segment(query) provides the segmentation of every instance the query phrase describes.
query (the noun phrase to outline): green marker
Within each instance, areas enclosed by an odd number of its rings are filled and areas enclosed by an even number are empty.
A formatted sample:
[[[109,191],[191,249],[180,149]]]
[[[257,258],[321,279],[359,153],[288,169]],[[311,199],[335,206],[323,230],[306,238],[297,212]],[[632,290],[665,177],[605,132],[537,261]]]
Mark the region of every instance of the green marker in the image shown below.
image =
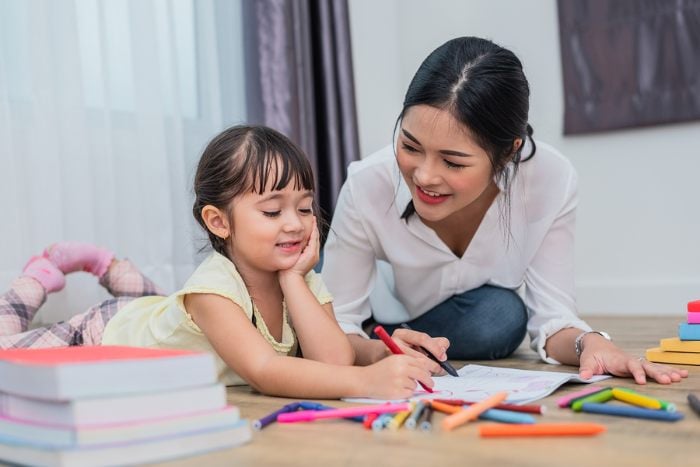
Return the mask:
[[[612,388],[608,387],[600,391],[576,400],[571,404],[571,408],[576,412],[581,412],[583,404],[588,402],[603,403],[608,401],[612,399],[613,395]]]

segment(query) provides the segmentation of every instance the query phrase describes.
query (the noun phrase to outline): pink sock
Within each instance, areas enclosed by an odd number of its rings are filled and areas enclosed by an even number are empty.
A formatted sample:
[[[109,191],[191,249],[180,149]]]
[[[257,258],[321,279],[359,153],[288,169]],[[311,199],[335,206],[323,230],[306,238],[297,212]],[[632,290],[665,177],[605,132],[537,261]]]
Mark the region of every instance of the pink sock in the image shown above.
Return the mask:
[[[22,275],[35,279],[45,288],[47,293],[59,291],[63,289],[65,285],[65,276],[51,261],[41,256],[33,256],[24,267]]]
[[[98,277],[102,277],[108,268],[114,258],[114,254],[110,251],[92,244],[70,241],[53,244],[44,251],[44,256],[54,264],[65,274],[77,271],[86,271]]]

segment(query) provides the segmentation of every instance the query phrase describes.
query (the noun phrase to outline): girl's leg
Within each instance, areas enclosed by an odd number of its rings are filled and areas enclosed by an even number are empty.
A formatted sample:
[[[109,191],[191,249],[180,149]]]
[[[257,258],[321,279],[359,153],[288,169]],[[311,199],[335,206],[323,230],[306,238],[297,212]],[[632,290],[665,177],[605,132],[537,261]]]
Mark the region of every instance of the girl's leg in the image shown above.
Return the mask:
[[[132,264],[127,260],[114,260],[114,254],[109,250],[89,243],[73,242],[59,242],[48,247],[43,255],[50,260],[65,274],[76,271],[83,271],[88,272],[98,277],[100,283],[115,297],[129,296],[134,297],[153,295],[163,295],[159,288],[147,278]]]
[[[63,273],[59,270],[47,259],[40,257],[33,257],[26,265],[21,276],[12,282],[9,291],[0,296],[0,336],[18,334],[27,330],[40,306],[45,302],[48,293],[60,290],[65,286],[65,279]]]
[[[75,316],[69,320],[13,335],[0,336],[0,348],[4,349],[13,348],[38,348],[86,345],[100,345],[105,326],[118,310],[134,298],[128,297],[120,297],[108,300],[92,307],[84,313]]]
[[[99,281],[101,285],[107,289],[114,297],[137,297],[157,295],[166,295],[163,291],[144,275],[128,260],[114,260]]]
[[[521,344],[525,336],[528,316],[526,308],[521,298],[513,290],[486,285],[479,288],[454,296],[433,308],[418,318],[407,323],[414,329],[435,336],[448,337],[451,345],[447,352],[450,359],[463,360],[477,360],[498,359],[507,357]],[[384,325],[388,332],[392,332],[398,325]]]

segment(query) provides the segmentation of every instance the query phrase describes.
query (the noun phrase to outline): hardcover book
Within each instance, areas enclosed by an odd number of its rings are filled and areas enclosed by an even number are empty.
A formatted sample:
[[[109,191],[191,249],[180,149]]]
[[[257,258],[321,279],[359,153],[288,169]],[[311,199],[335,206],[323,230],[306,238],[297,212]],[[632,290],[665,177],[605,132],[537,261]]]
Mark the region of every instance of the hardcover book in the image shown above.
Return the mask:
[[[72,346],[57,348],[33,349],[10,349],[0,350],[0,391],[27,397],[54,400],[66,400],[79,398],[142,393],[185,388],[216,383],[217,374],[212,354],[179,350],[114,346]]]

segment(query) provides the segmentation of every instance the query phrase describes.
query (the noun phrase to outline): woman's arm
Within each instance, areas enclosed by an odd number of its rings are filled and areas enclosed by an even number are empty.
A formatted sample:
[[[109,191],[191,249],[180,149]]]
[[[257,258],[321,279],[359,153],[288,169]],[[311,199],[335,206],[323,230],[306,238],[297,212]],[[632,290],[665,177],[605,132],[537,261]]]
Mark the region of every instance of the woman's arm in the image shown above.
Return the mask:
[[[628,354],[614,344],[597,333],[589,333],[584,335],[581,341],[581,350],[580,362],[576,355],[575,341],[584,331],[574,328],[566,328],[547,338],[546,349],[547,353],[562,363],[579,366],[579,374],[583,380],[599,374],[610,374],[623,377],[632,377],[637,384],[646,384],[647,375],[662,384],[677,382],[688,376],[688,371],[679,369],[666,365],[653,363],[643,359],[637,359]]]
[[[610,374],[618,376],[632,376],[638,384],[644,384],[648,376],[663,384],[679,381],[687,375],[687,371],[634,358],[600,335],[593,333],[584,336],[582,342],[583,349],[579,361],[575,351],[575,340],[583,332],[592,330],[589,326],[577,317],[574,296],[574,243],[575,215],[577,204],[577,177],[573,169],[569,169],[569,179],[562,195],[564,199],[557,215],[548,229],[526,272],[526,283],[525,302],[531,314],[528,326],[535,348],[545,361],[562,363],[579,366],[579,375],[585,379],[597,374]]]
[[[404,398],[413,395],[417,380],[432,387],[433,383],[428,370],[420,365],[419,360],[405,356],[393,356],[368,367],[357,367],[331,364],[305,359],[278,355],[260,334],[240,308],[228,299],[217,295],[205,294],[190,294],[185,297],[185,307],[223,361],[254,388],[267,395],[324,399],[346,397]]]

